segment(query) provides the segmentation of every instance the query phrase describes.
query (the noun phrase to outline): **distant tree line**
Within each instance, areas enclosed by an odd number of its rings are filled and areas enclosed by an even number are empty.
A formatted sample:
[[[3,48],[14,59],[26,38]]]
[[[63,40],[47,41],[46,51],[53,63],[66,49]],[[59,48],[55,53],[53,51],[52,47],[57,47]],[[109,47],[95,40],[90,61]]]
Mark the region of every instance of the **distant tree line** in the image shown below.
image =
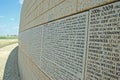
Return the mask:
[[[0,39],[17,39],[19,37],[16,35],[9,35],[5,36],[0,36]]]

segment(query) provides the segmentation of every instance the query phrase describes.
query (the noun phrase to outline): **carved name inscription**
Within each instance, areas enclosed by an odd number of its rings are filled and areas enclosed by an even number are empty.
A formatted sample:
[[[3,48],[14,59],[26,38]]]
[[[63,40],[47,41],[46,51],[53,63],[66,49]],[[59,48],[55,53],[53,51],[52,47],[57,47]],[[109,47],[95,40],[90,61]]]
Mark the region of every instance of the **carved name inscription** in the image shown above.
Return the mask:
[[[120,80],[119,78],[120,74],[120,2],[116,2],[118,3],[111,4],[101,7],[90,10],[89,21],[89,33],[88,42],[87,59],[86,63],[87,63],[85,80]]]
[[[120,2],[115,2],[115,3],[100,7],[93,9],[89,11],[77,14],[73,16],[69,16],[69,17],[58,20],[44,24],[34,28],[32,28],[20,33],[19,38],[20,36],[19,43],[20,47],[24,50],[25,54],[29,56],[34,63],[53,80],[120,80]]]
[[[85,62],[86,44],[88,21],[88,12],[84,12],[84,13],[79,14],[66,18],[53,22],[49,23],[45,25],[44,24],[43,31],[43,50],[42,54],[43,53],[42,57],[46,58],[48,60],[56,65],[60,67],[55,67],[57,68],[57,72],[55,71],[56,74],[54,75],[60,75],[56,77],[55,76],[56,80],[68,80],[66,79],[73,80],[82,80],[83,76],[84,66]],[[59,72],[61,73],[58,73]],[[70,76],[67,76],[68,75]]]

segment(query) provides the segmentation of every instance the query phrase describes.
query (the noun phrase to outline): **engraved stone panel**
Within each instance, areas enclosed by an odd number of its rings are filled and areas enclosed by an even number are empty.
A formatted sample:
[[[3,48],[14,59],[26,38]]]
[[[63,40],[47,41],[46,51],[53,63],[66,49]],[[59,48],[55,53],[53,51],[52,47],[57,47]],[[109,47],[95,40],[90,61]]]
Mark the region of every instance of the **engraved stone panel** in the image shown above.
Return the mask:
[[[90,10],[89,20],[90,18],[89,25],[89,31],[88,42],[87,59],[86,63],[87,63],[86,71],[85,80],[120,80],[120,47],[120,2],[116,2],[116,3],[111,4],[101,7]]]
[[[30,57],[32,57],[34,62],[37,64],[39,64],[40,59],[42,50],[42,26],[39,26],[31,29],[32,30],[31,34],[29,34],[31,37],[31,42],[32,40],[31,45],[32,45],[31,48],[31,52],[28,53],[31,53],[32,56]]]
[[[29,30],[27,30],[23,32],[22,31],[19,37],[20,37],[19,41],[20,39],[19,44],[20,46],[24,52],[27,52],[25,54],[31,57],[32,61],[34,61],[34,63],[39,64],[40,62],[41,53],[42,51],[41,52],[42,46],[42,26],[38,26],[38,27],[33,28]]]
[[[56,80],[83,80],[84,68],[85,61],[86,45],[87,36],[88,18],[88,12],[84,12],[73,16],[52,22],[44,25],[43,30],[43,39],[42,56],[45,60],[41,61],[43,65],[46,64],[43,68],[46,68],[44,69],[43,69],[46,73],[50,73],[49,75],[54,77],[55,79]],[[49,72],[50,65],[51,65],[54,64],[56,70],[53,71],[53,74],[51,72],[51,71]],[[42,62],[46,60],[50,62],[49,63],[49,67],[47,66],[48,64],[46,62]],[[55,75],[53,75],[54,74],[55,72]]]

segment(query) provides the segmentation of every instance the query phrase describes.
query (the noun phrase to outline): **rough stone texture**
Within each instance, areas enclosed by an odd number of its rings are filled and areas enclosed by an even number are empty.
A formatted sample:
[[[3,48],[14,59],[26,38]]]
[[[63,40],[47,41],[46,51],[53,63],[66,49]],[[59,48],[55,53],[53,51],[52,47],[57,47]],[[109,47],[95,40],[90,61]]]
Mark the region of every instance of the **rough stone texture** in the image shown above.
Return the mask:
[[[19,39],[19,65],[20,69],[21,77],[24,80],[119,80],[120,72],[120,56],[119,52],[120,45],[119,47],[120,24],[119,26],[120,20],[120,3],[119,1],[115,2],[113,2],[117,0],[35,0],[30,2],[27,0],[25,0],[22,11],[21,15],[21,19]],[[79,14],[74,14],[74,13],[78,13]],[[110,3],[112,4],[107,4]],[[102,7],[97,7],[100,6]]]
[[[119,80],[120,75],[120,43],[119,45],[120,39],[120,2],[116,2],[118,3],[115,3],[104,6],[90,10],[90,14],[89,19],[90,17],[89,24],[89,30],[88,45],[89,43],[87,50],[88,48],[87,54],[88,54],[86,62],[87,63],[86,68],[86,80],[90,79],[93,80],[97,79],[100,80]]]
[[[59,79],[81,79],[83,78],[84,70],[85,57],[86,49],[86,45],[88,20],[88,12],[83,12],[85,13],[78,14],[73,16],[58,20],[59,21],[52,22],[45,25],[41,25],[41,26],[30,29],[20,33],[20,41],[19,45],[21,45],[21,46],[20,53],[24,53],[23,52],[21,52],[22,49],[26,51],[23,51],[26,52],[25,54],[29,56],[32,60],[34,64],[35,65],[36,65],[51,77],[54,79],[58,80]],[[63,45],[63,46],[61,45],[62,43]],[[65,58],[68,57],[68,59]],[[61,76],[58,75],[60,74]],[[22,62],[21,64],[23,64]],[[22,73],[24,73],[23,71]],[[27,76],[26,77],[27,79]]]
[[[39,25],[46,22],[56,19],[66,16],[71,15],[71,14],[79,12],[90,9],[94,7],[95,7],[109,3],[116,1],[118,0],[33,0],[35,1],[31,0],[25,0],[23,6],[23,8],[21,14],[21,22],[20,27],[21,25],[20,31],[23,31],[29,28],[33,27],[37,25]],[[37,22],[37,23],[34,22],[38,21]]]
[[[118,0],[78,0],[77,9],[78,11],[82,11],[94,8],[95,7],[106,4],[106,3],[110,3]]]
[[[20,73],[21,80],[50,80],[49,77],[47,77],[45,73],[42,71],[41,72],[42,68],[41,70],[38,66],[28,54],[24,54],[26,53],[20,49],[22,48],[19,48],[19,52],[20,50],[21,54],[19,54],[19,68],[21,75]]]

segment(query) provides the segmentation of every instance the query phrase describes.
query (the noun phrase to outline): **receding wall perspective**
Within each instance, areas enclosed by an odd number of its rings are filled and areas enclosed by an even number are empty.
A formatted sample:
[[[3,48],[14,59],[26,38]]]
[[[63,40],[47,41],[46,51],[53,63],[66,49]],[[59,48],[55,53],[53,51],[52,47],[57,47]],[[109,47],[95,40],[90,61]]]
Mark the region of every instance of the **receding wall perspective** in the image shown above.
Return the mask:
[[[21,14],[21,18],[19,36],[19,67],[20,75],[22,80],[120,80],[120,1],[114,0],[25,0],[23,6]]]

